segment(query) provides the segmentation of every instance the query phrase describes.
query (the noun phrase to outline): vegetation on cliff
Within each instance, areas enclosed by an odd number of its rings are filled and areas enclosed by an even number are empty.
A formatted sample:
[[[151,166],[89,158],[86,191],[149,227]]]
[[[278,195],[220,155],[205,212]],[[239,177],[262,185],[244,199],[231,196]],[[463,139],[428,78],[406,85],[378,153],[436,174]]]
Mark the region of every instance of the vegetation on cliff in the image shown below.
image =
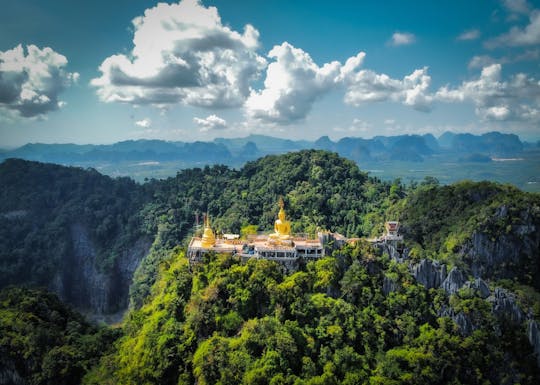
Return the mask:
[[[48,285],[72,246],[68,228],[76,221],[87,224],[99,249],[98,264],[112,275],[115,258],[130,244],[144,236],[154,240],[149,253],[140,263],[131,286],[132,307],[119,329],[95,329],[58,302],[54,296],[31,290],[11,288],[0,291],[0,369],[0,378],[6,374],[27,383],[77,383],[98,384],[426,384],[538,384],[540,372],[526,334],[524,318],[540,318],[538,278],[540,274],[540,197],[502,184],[466,182],[441,187],[432,177],[414,186],[404,186],[399,180],[389,183],[370,178],[353,163],[325,151],[305,151],[278,156],[268,156],[236,170],[221,165],[180,171],[175,178],[138,185],[127,179],[106,178],[94,171],[12,160],[0,165],[0,271],[8,284]],[[269,230],[277,214],[277,197],[283,196],[294,231],[312,233],[323,228],[350,236],[378,236],[386,219],[400,219],[410,259],[403,263],[390,252],[362,242],[338,250],[292,274],[284,274],[278,264],[260,259],[244,263],[232,256],[207,254],[205,262],[191,269],[184,255],[185,238],[192,233],[195,214],[210,213],[216,232],[248,232]],[[494,309],[504,301],[515,310],[513,297],[488,298],[469,284],[449,294],[440,286],[428,288],[417,281],[410,267],[426,257],[457,268],[465,281],[481,276],[489,296],[499,286],[517,294],[519,321],[506,318],[504,309]]]
[[[180,249],[171,251],[162,266],[150,298],[142,308],[131,312],[124,325],[125,335],[116,342],[114,351],[102,358],[100,364],[85,377],[85,384],[385,384],[445,383],[460,384],[536,384],[540,379],[540,373],[523,331],[497,322],[487,302],[471,293],[453,297],[453,307],[474,311],[480,327],[469,335],[463,335],[451,319],[437,316],[437,311],[448,302],[442,290],[429,290],[414,281],[405,264],[397,264],[366,244],[360,243],[353,247],[348,246],[329,257],[308,264],[305,270],[285,276],[276,263],[265,260],[251,260],[244,264],[237,258],[225,255],[207,255],[205,262],[191,271]],[[394,290],[385,294],[382,289],[385,277],[392,277]]]

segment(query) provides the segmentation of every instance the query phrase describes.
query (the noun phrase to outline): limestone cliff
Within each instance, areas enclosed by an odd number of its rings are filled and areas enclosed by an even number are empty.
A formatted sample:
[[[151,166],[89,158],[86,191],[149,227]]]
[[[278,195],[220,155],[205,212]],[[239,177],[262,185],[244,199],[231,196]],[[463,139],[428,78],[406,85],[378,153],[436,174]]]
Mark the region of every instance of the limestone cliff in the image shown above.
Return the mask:
[[[495,214],[484,226],[473,233],[470,240],[462,248],[461,252],[464,261],[470,268],[472,274],[476,277],[503,278],[516,279],[524,283],[540,288],[540,230],[540,214],[535,206],[512,213],[508,206],[502,205],[495,210]]]
[[[97,247],[91,238],[89,229],[81,223],[75,223],[70,226],[72,250],[59,268],[50,288],[54,292],[58,293],[60,297],[80,310],[94,316],[99,315],[104,315],[121,312],[128,307],[128,294],[133,274],[139,263],[148,252],[150,245],[149,241],[142,238],[138,240],[129,248],[116,257],[112,268],[106,271],[98,266],[97,257]]]

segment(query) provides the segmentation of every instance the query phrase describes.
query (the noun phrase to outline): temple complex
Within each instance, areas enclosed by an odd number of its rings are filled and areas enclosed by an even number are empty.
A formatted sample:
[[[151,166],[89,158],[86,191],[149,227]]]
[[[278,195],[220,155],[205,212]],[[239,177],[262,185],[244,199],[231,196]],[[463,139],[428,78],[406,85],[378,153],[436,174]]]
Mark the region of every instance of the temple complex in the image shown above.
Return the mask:
[[[338,247],[347,243],[354,243],[361,238],[347,238],[339,234],[326,232],[317,234],[317,237],[299,236],[291,233],[291,223],[287,219],[283,201],[280,197],[278,218],[274,221],[274,232],[269,234],[261,234],[249,235],[244,240],[237,234],[224,234],[220,237],[216,237],[211,227],[209,215],[205,215],[203,237],[192,237],[188,247],[188,257],[191,264],[201,262],[204,255],[209,252],[222,253],[236,255],[246,261],[253,258],[273,260],[279,262],[288,270],[295,270],[298,266],[299,262],[305,260],[314,260],[325,256],[325,246],[331,243]],[[373,244],[393,246],[397,251],[398,245],[404,238],[399,234],[399,221],[390,221],[385,223],[386,233],[377,238],[367,240]]]
[[[321,233],[316,239],[305,236],[296,236],[291,233],[291,223],[287,220],[283,200],[279,199],[279,205],[280,209],[274,225],[274,233],[268,234],[249,235],[246,239],[241,239],[235,234],[227,234],[227,236],[216,238],[211,228],[208,214],[205,219],[203,237],[192,237],[188,249],[188,257],[191,263],[201,262],[203,254],[210,252],[223,253],[237,255],[246,260],[253,258],[260,258],[274,260],[283,264],[288,268],[293,266],[300,259],[316,259],[324,256],[323,237]]]

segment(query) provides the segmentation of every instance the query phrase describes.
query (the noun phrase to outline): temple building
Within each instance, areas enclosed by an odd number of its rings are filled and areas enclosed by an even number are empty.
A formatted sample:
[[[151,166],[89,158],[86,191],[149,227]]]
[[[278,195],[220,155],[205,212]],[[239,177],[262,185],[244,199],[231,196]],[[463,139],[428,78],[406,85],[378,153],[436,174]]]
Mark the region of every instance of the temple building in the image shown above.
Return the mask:
[[[304,236],[296,236],[291,233],[291,223],[287,220],[283,200],[279,199],[279,205],[280,209],[274,225],[274,232],[270,234],[251,235],[241,240],[237,234],[227,234],[227,237],[216,238],[211,228],[209,216],[205,217],[203,236],[192,238],[188,247],[188,257],[191,263],[201,262],[203,254],[210,252],[223,253],[237,255],[246,260],[253,258],[259,258],[277,261],[281,263],[288,269],[294,268],[300,259],[316,259],[324,256],[323,233],[316,238],[311,238]]]

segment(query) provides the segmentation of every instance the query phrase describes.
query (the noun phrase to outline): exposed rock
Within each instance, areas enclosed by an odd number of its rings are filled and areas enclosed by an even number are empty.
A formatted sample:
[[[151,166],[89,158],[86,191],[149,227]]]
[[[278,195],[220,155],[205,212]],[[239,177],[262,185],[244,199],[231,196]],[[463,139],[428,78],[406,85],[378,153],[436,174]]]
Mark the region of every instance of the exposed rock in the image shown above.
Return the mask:
[[[465,279],[461,271],[457,267],[453,267],[444,281],[443,281],[441,286],[446,292],[449,295],[456,293],[465,283]]]
[[[92,318],[97,315],[120,313],[127,309],[129,289],[134,272],[139,263],[149,250],[150,244],[146,239],[140,239],[131,247],[115,258],[114,265],[106,272],[99,270],[97,256],[97,249],[86,226],[80,223],[75,223],[70,228],[72,243],[72,251],[69,257],[64,263],[51,283],[50,289],[58,294],[64,301],[68,302],[81,311],[88,314]]]
[[[525,316],[515,300],[515,295],[502,288],[495,288],[493,294],[487,299],[492,305],[492,313],[500,319],[505,319],[516,325],[520,324],[525,320]]]
[[[415,277],[416,281],[426,287],[426,289],[437,288],[441,286],[446,277],[447,273],[446,269],[446,265],[439,262],[426,259],[422,259],[418,264],[412,265],[410,267],[411,274]]]
[[[540,324],[536,321],[532,319],[528,321],[527,329],[527,333],[528,339],[533,348],[533,349],[537,356],[537,363],[540,368]]]
[[[382,290],[385,295],[391,294],[389,293],[394,292],[395,292],[397,287],[396,286],[396,282],[392,279],[384,275],[383,284]]]
[[[479,230],[473,233],[471,239],[463,248],[464,261],[471,266],[472,274],[477,277],[518,279],[522,280],[527,273],[533,273],[533,277],[525,283],[534,285],[540,289],[540,280],[536,279],[540,274],[540,225],[538,221],[538,213],[534,212],[534,208],[523,210],[518,215],[509,213],[509,209],[503,205],[494,212],[494,220],[508,224],[503,227],[494,224],[488,225],[489,230]],[[512,221],[507,217],[512,216]]]
[[[477,327],[472,321],[470,316],[466,315],[462,312],[457,312],[451,307],[443,306],[438,312],[438,317],[448,317],[452,319],[458,326],[461,334],[465,336],[471,335],[473,331],[477,329]]]
[[[0,384],[19,385],[25,385],[26,383],[17,371],[13,368],[8,368],[6,363],[0,360]]]
[[[464,287],[471,289],[472,289],[477,292],[480,297],[484,299],[488,297],[491,293],[488,284],[480,278],[476,278],[475,280],[471,281],[467,281],[464,285]]]
[[[380,247],[381,247],[383,251],[383,253],[387,253],[389,255],[390,259],[395,261],[399,263],[403,263],[408,257],[408,250],[404,250],[400,252],[392,243],[388,243],[384,242],[385,243],[380,243],[376,245]]]

